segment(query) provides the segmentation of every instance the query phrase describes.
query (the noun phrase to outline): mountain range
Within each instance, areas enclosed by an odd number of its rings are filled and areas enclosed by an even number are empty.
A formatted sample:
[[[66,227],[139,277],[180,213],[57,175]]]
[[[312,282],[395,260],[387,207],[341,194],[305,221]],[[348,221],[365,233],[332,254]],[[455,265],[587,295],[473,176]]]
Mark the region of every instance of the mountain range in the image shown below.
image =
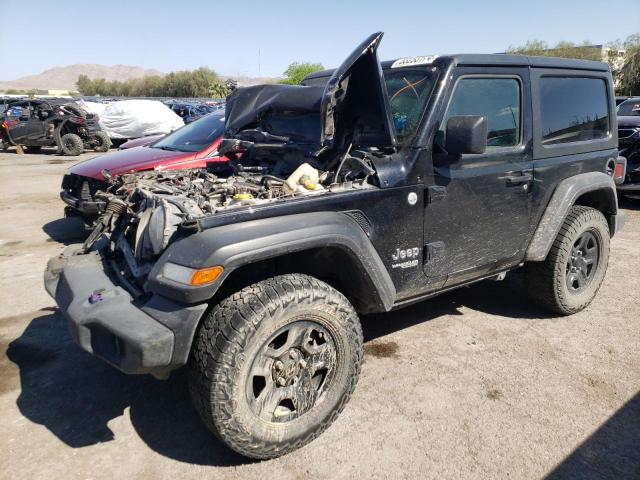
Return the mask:
[[[86,64],[76,64],[63,67],[54,67],[39,74],[26,76],[13,80],[0,80],[0,90],[14,89],[27,90],[33,89],[50,90],[76,90],[76,82],[79,75],[83,74],[92,79],[99,78],[104,78],[109,81],[119,80],[121,81],[153,75],[164,75],[164,73],[154,69],[146,69],[138,66]]]
[[[21,77],[14,80],[0,80],[0,92],[8,89],[29,90],[62,90],[73,91],[77,90],[76,83],[79,76],[83,74],[92,79],[104,78],[108,81],[118,80],[122,81],[154,75],[164,76],[163,72],[153,69],[147,69],[137,66],[115,65],[110,66],[95,64],[75,64],[62,67],[54,67],[39,74]],[[239,81],[241,86],[246,86],[267,83],[272,83],[278,80],[277,78],[265,77],[258,77],[234,76],[233,78]],[[220,75],[220,79],[224,81],[231,76]]]

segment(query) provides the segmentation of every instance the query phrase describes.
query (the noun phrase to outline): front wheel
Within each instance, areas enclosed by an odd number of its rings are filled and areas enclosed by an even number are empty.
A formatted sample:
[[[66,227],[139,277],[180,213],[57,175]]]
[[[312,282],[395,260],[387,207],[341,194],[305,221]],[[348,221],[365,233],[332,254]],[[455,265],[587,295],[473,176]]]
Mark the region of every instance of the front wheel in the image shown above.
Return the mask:
[[[610,245],[610,234],[606,219],[600,211],[586,206],[573,206],[570,211],[549,252],[545,261],[528,264],[525,271],[528,293],[535,302],[558,313],[565,315],[576,313],[590,304],[602,284],[608,265]]]
[[[84,149],[84,145],[82,139],[78,135],[71,133],[67,133],[61,137],[61,143],[59,146],[62,151],[65,155],[73,156],[77,156],[83,153]]]
[[[190,389],[195,406],[206,425],[222,440],[234,450],[248,457],[263,459],[280,456],[303,446],[322,433],[337,417],[351,396],[359,376],[362,358],[362,332],[357,314],[345,297],[327,284],[307,275],[291,274],[272,278],[247,287],[217,304],[204,321],[195,343],[191,364]]]
[[[107,152],[111,145],[111,141],[108,135],[104,131],[99,131],[94,135],[96,142],[94,149],[97,152]]]

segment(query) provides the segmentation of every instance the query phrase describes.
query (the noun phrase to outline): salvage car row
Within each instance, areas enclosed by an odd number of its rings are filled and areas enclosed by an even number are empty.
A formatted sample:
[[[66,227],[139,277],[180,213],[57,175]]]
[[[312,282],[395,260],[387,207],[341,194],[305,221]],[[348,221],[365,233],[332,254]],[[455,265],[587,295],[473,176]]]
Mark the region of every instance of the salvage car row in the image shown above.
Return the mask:
[[[5,99],[0,110],[0,149],[5,150],[11,146],[25,147],[32,152],[44,147],[56,147],[59,153],[67,155],[78,155],[87,148],[105,152],[113,144],[121,144],[130,139],[165,135],[210,113],[224,111],[224,104],[211,105],[182,102],[170,102],[164,103],[153,100],[128,100],[103,103],[86,100],[73,101],[69,99]]]

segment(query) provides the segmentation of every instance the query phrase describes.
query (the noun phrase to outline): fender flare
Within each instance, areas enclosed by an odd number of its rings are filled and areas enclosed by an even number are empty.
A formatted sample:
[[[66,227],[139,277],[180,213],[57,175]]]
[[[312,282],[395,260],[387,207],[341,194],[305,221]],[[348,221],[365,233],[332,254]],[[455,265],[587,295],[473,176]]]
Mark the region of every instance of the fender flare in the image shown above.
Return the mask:
[[[611,235],[615,234],[616,226],[615,218],[618,212],[616,189],[613,178],[602,172],[589,172],[576,175],[562,180],[556,188],[535,231],[526,253],[525,261],[544,261],[570,209],[579,197],[586,193],[603,190],[610,193],[609,201],[613,206],[612,211],[608,212],[614,220],[609,219]]]
[[[61,133],[63,126],[67,123],[67,119],[63,120],[55,127],[53,136],[56,144],[58,148],[61,148],[62,143],[61,139],[62,137]]]
[[[320,247],[334,247],[340,249],[350,257],[366,285],[371,304],[370,311],[389,311],[396,300],[396,289],[386,268],[366,234],[354,220],[341,212],[314,212],[254,220],[207,229],[177,241],[165,251],[149,274],[148,286],[152,292],[189,303],[205,302],[211,298],[231,272],[240,267],[263,260]],[[161,275],[162,268],[166,261],[192,268],[201,268],[220,265],[224,268],[223,275],[212,284],[200,287],[191,287],[168,280]]]

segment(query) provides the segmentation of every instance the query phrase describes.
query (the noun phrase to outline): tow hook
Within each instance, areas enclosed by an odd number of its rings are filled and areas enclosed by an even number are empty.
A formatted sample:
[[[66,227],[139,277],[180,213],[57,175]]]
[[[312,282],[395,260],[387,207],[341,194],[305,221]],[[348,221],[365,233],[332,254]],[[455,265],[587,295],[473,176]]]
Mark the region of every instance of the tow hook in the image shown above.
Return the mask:
[[[92,304],[98,303],[104,299],[103,295],[104,289],[100,289],[91,293],[91,294],[88,299],[89,303]]]

